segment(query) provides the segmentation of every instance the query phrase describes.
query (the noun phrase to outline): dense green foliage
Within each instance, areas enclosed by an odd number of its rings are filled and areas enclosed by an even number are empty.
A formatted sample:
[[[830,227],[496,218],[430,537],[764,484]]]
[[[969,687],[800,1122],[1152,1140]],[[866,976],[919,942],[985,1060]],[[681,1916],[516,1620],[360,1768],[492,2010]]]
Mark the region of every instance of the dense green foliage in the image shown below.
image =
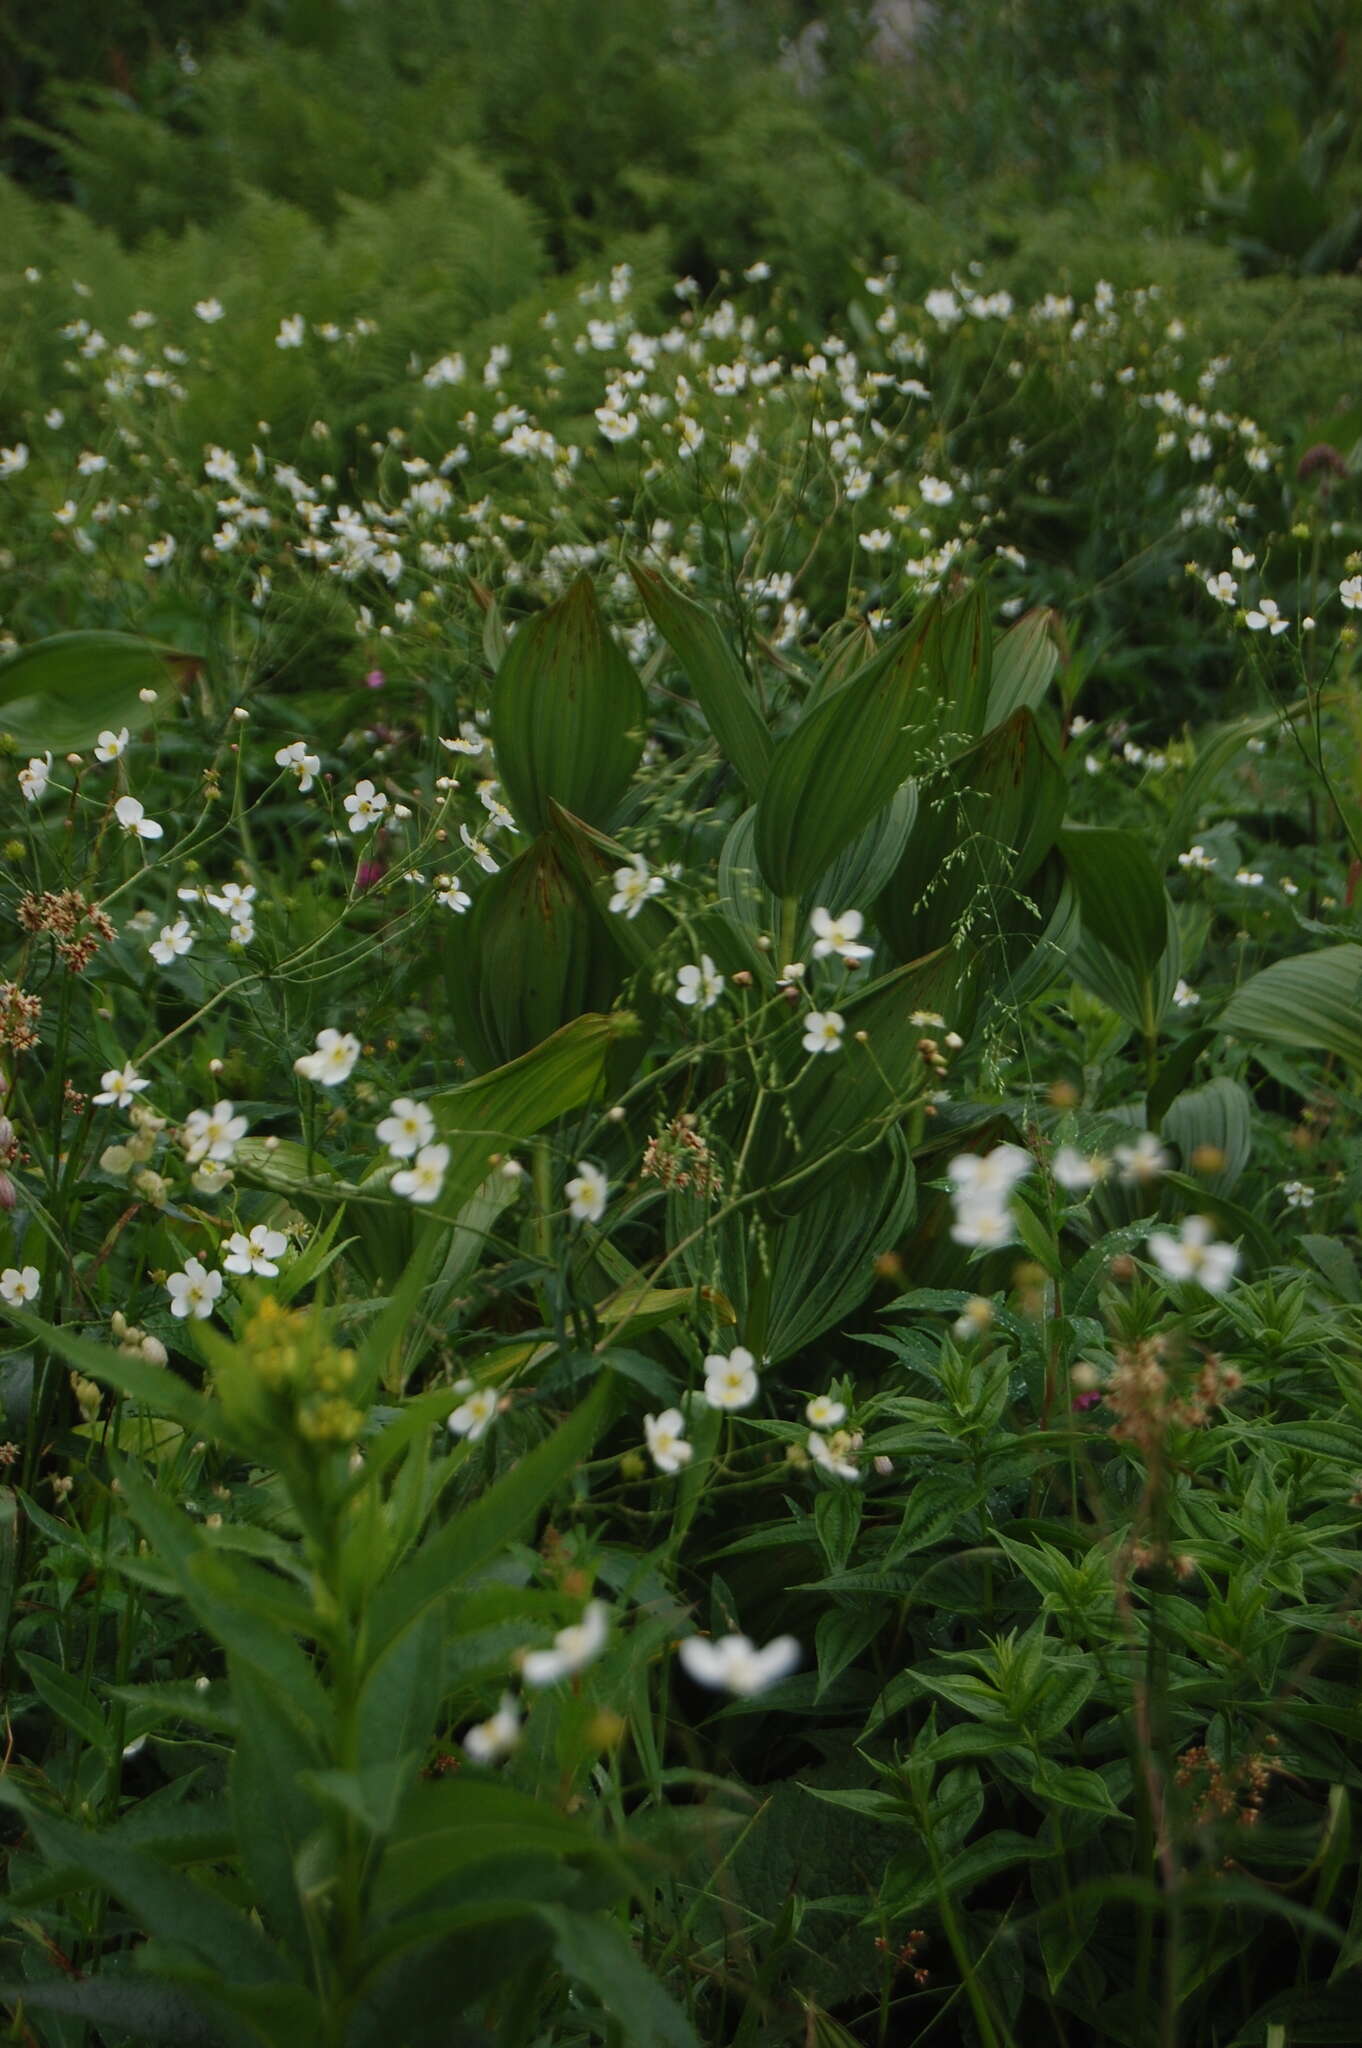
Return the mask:
[[[0,1999],[12,2038],[49,2048],[802,2046],[1281,2048],[1356,2036],[1362,1439],[1361,576],[1350,4],[1269,10],[1198,0],[1151,37],[1145,9],[938,5],[892,62],[871,9],[763,7],[251,0],[211,22],[149,0],[74,38],[60,14],[0,44],[10,170],[0,200],[0,1647],[6,1691]]]

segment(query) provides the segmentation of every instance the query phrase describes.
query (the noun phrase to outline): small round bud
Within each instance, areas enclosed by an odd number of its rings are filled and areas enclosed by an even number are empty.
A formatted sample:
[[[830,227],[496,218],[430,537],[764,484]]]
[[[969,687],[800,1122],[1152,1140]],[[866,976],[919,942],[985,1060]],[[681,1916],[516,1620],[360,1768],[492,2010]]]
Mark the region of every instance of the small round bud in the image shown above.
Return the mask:
[[[614,1104],[606,1111],[607,1120],[616,1123],[622,1123],[626,1117],[626,1112],[623,1106],[619,1104]]]
[[[224,1062],[221,1058],[215,1057],[208,1062],[210,1074],[216,1077],[221,1074],[224,1069]]]
[[[140,701],[144,704],[154,704],[157,700],[157,692],[154,688],[145,687],[140,689],[138,693]]]
[[[242,706],[234,707],[231,715],[234,721],[241,723],[248,722],[250,715],[248,711]]]

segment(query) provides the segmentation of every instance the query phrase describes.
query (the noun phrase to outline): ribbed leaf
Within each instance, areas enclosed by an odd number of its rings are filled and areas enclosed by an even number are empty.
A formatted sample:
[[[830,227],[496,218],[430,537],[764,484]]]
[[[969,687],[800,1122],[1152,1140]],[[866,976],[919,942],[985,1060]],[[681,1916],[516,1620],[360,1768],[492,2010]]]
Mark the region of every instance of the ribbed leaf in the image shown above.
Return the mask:
[[[520,626],[498,669],[493,691],[491,729],[498,769],[517,819],[535,833],[547,827],[551,798],[594,824],[607,820],[628,785],[642,750],[646,707],[642,688],[632,667],[604,624],[590,579],[582,575],[559,602]]]
[[[632,560],[628,565],[646,610],[681,665],[707,723],[724,756],[736,770],[752,800],[760,796],[775,745],[753,698],[745,671],[713,617],[658,572]]]
[[[0,734],[10,734],[22,753],[82,751],[94,744],[103,728],[141,730],[174,702],[183,677],[199,665],[197,657],[139,636],[103,630],[83,630],[55,635],[26,646],[0,664]],[[139,693],[145,688],[157,692],[154,701],[143,702]]]
[[[1062,624],[1058,612],[1041,607],[1025,613],[993,644],[992,673],[985,723],[986,731],[1000,724],[1020,708],[1035,709],[1043,699],[1065,653]]]
[[[1216,1019],[1219,1030],[1276,1044],[1333,1053],[1353,1067],[1362,1068],[1362,945],[1344,944],[1273,963],[1243,984]]]
[[[1166,952],[1168,901],[1164,885],[1142,839],[1134,832],[1113,827],[1068,825],[1060,834],[1060,844],[1077,894],[1084,933],[1139,973],[1152,973]]]

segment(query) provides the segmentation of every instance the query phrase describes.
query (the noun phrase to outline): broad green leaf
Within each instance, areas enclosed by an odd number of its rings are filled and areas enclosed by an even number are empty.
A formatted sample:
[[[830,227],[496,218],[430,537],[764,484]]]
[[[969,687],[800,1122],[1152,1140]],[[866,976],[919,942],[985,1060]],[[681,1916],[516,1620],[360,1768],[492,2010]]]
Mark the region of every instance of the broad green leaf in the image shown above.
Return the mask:
[[[528,1453],[477,1500],[454,1513],[392,1577],[374,1602],[370,1634],[372,1657],[523,1532],[590,1449],[607,1419],[611,1396],[610,1375],[603,1368],[602,1379],[585,1402],[547,1439]]]
[[[45,1981],[29,1978],[0,1985],[0,2001],[8,2008],[61,2015],[137,2042],[172,2044],[170,2048],[257,2048],[260,2034],[217,2010],[211,1994],[162,1983],[146,1975],[114,1974],[106,1969],[85,1981],[59,1978]]]
[[[1059,613],[1045,607],[1029,610],[993,643],[992,672],[984,729],[991,730],[1020,709],[1034,709],[1040,704],[1066,653]]]
[[[140,731],[175,702],[184,677],[200,665],[197,657],[135,635],[103,630],[83,630],[55,635],[33,643],[0,662],[0,734],[11,734],[18,750],[30,753],[84,751],[93,745],[102,729]],[[157,693],[153,701],[143,703],[140,693],[145,688]]]
[[[306,1774],[323,1766],[326,1751],[300,1730],[292,1716],[282,1710],[271,1688],[235,1660],[231,1671],[233,1700],[241,1724],[231,1760],[230,1795],[239,1853],[252,1890],[270,1924],[295,1955],[306,1954],[310,1937],[295,1875],[304,1846],[314,1836],[323,1818],[316,1799],[306,1791]]]
[[[471,1774],[430,1783],[424,1780],[412,1789],[389,1843],[374,1896],[378,1912],[389,1915],[409,1907],[422,1895],[481,1862],[491,1863],[515,1854],[587,1860],[620,1875],[618,1853],[592,1835],[580,1820],[564,1816],[548,1799],[536,1799],[508,1785]]]
[[[605,823],[628,786],[641,753],[645,735],[645,697],[635,672],[604,622],[590,578],[582,574],[561,600],[522,624],[507,646],[492,688],[491,730],[498,770],[519,823],[534,834],[548,826],[551,799],[591,823]]]
[[[566,1975],[587,1988],[611,2016],[628,2048],[700,2048],[699,2040],[686,2017],[644,1965],[617,1923],[599,1914],[589,1915],[552,1904],[540,1908],[540,1917],[554,1932],[554,1955]]]
[[[1168,1015],[1181,967],[1181,946],[1179,930],[1171,901],[1166,901],[1165,951],[1149,972],[1135,967],[1085,931],[1080,931],[1072,947],[1068,964],[1075,978],[1133,1027],[1152,1037]]]
[[[720,750],[738,774],[751,800],[761,795],[775,745],[753,698],[747,675],[714,618],[658,572],[632,559],[628,565],[647,613],[677,658]]]
[[[1060,832],[1059,840],[1078,899],[1084,934],[1142,976],[1151,976],[1165,955],[1167,940],[1167,895],[1161,878],[1142,839],[1135,832],[1115,827],[1069,825]]]
[[[1165,866],[1187,847],[1194,836],[1197,824],[1220,777],[1246,760],[1246,742],[1281,727],[1283,717],[1275,711],[1237,719],[1222,728],[1201,735],[1193,762],[1182,774],[1178,791],[1161,838],[1158,859]]]
[[[1354,1068],[1362,1068],[1362,944],[1343,944],[1275,962],[1250,978],[1237,990],[1215,1021],[1218,1029],[1247,1039],[1331,1053]]]
[[[493,1154],[509,1151],[559,1117],[586,1105],[602,1086],[608,1058],[617,1044],[637,1031],[637,1020],[627,1012],[579,1017],[520,1058],[481,1077],[429,1097],[427,1101],[451,1156],[439,1202],[432,1205],[433,1213],[452,1224],[486,1177]]]
[[[939,712],[946,690],[936,604],[932,604],[863,671],[807,715],[777,747],[758,804],[755,834],[756,863],[769,886],[779,898],[801,898],[851,843],[863,833],[902,784],[931,758],[932,744],[939,744]]]
[[[1252,1101],[1242,1084],[1226,1076],[1219,1076],[1197,1089],[1180,1094],[1165,1114],[1161,1133],[1178,1146],[1185,1169],[1210,1191],[1229,1194],[1249,1161],[1252,1147]],[[1217,1153],[1224,1164],[1209,1173],[1197,1161],[1196,1154]]]

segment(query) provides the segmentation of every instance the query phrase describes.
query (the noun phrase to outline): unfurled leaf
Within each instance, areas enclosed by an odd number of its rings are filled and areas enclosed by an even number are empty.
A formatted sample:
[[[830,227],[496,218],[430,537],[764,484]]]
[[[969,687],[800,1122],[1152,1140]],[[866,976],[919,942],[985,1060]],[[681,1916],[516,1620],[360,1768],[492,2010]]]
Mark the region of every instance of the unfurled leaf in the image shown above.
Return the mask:
[[[1034,709],[1040,704],[1066,653],[1060,615],[1049,608],[1037,608],[1027,612],[993,643],[992,672],[984,729],[991,730],[1020,709]]]
[[[753,801],[761,794],[775,745],[752,695],[745,671],[713,617],[655,570],[631,560],[629,568],[649,616],[677,658],[720,750],[736,771]]]
[[[603,620],[590,579],[583,574],[560,601],[521,625],[507,647],[493,686],[491,728],[498,769],[517,820],[532,832],[542,832],[548,824],[550,799],[592,823],[606,822],[627,787],[644,745],[645,700],[639,680]]]

